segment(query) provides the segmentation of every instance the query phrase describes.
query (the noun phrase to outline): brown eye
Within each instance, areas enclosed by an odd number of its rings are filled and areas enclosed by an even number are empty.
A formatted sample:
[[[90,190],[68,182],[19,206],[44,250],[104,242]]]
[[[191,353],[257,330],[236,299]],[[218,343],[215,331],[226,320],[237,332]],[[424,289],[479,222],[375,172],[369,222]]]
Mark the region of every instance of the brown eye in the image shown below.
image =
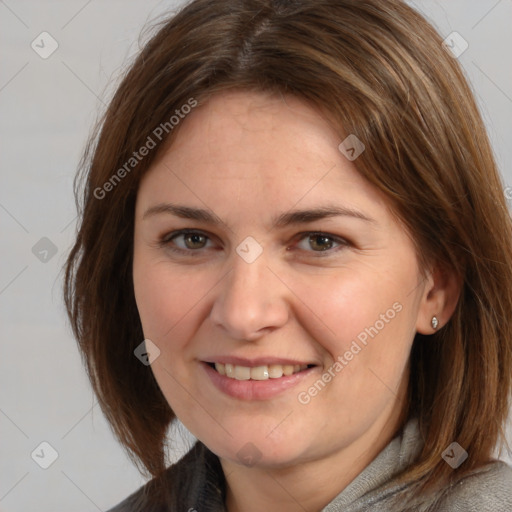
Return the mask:
[[[323,251],[331,249],[333,245],[333,241],[332,238],[324,235],[310,235],[308,240],[310,247],[316,251]]]
[[[201,249],[206,245],[207,237],[201,234],[197,233],[190,233],[182,235],[186,246],[189,249]]]
[[[200,253],[202,249],[207,249],[211,247],[212,242],[209,236],[201,232],[184,230],[170,233],[162,238],[159,243],[160,246],[177,253],[195,255],[195,253]]]
[[[308,233],[303,233],[302,236],[297,244],[297,248],[303,251],[311,253],[316,253],[316,255],[328,256],[350,245],[349,242],[339,237],[325,233],[319,232]]]

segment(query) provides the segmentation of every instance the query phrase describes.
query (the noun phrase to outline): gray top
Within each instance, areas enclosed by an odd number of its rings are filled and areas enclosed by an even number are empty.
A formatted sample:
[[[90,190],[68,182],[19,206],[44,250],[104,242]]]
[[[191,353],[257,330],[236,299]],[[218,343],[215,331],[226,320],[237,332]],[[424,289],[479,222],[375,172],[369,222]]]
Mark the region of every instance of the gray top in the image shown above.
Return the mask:
[[[433,495],[423,497],[412,503],[405,503],[404,496],[412,488],[393,483],[393,477],[399,474],[410,464],[421,449],[422,445],[416,420],[410,420],[398,434],[356,478],[320,512],[512,512],[512,469],[503,462],[496,461],[459,480],[454,484]],[[160,488],[154,479],[108,512],[174,512],[192,509],[202,512],[227,512],[224,505],[225,493],[225,482],[219,460],[203,443],[197,442],[181,460],[169,468],[166,476],[167,480]],[[176,488],[178,496],[166,502],[159,490]]]

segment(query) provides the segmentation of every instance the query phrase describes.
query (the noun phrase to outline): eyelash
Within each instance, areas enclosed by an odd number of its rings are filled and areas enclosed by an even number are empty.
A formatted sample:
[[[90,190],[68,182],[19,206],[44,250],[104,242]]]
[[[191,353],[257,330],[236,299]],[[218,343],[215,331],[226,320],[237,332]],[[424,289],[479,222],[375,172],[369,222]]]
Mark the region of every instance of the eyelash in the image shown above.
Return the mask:
[[[177,254],[198,257],[204,248],[196,249],[183,249],[171,246],[172,241],[181,236],[194,234],[206,237],[206,244],[211,238],[204,232],[199,230],[189,229],[184,229],[172,232],[165,235],[159,240],[158,245],[159,247],[163,247]],[[340,250],[349,246],[350,244],[347,240],[328,233],[316,231],[298,233],[294,238],[300,237],[297,242],[299,242],[309,237],[322,237],[330,239],[335,243],[339,244],[338,248],[333,248],[322,251],[306,251],[316,255],[313,257],[327,257],[332,255]]]

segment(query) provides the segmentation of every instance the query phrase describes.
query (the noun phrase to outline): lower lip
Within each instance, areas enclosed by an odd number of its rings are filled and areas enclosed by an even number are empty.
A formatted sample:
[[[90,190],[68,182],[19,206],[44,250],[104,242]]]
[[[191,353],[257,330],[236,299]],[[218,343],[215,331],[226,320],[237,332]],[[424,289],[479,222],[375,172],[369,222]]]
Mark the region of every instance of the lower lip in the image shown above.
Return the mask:
[[[238,380],[221,375],[213,368],[206,363],[202,362],[201,364],[214,385],[222,392],[231,397],[243,400],[265,400],[275,397],[297,385],[313,372],[317,367],[312,367],[289,376],[285,376],[275,379],[269,379],[260,381],[256,380]]]

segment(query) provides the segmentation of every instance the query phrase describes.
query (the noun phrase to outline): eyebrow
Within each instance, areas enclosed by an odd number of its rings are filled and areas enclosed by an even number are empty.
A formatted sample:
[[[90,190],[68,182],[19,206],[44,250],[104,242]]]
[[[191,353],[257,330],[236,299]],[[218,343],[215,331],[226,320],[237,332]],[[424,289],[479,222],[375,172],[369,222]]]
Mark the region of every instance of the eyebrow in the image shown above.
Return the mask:
[[[371,223],[377,223],[376,220],[371,218],[359,211],[355,209],[331,205],[327,205],[309,209],[288,211],[272,219],[272,228],[282,228],[293,225],[309,223],[323,219],[340,216],[351,217]],[[168,203],[160,203],[147,209],[143,215],[142,219],[144,220],[150,217],[161,214],[170,214],[181,218],[199,221],[217,226],[223,223],[221,219],[206,209],[196,208]]]

